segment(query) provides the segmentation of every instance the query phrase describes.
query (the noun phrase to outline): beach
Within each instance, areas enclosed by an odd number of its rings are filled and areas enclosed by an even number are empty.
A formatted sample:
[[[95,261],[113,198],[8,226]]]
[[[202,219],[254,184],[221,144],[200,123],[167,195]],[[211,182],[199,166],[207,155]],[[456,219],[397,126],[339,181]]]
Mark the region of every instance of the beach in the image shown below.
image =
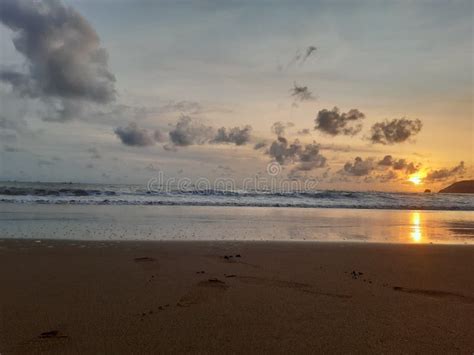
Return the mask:
[[[160,1],[0,0],[0,354],[474,354],[474,272],[473,7],[473,0],[441,1]]]
[[[474,348],[474,284],[471,277],[474,264],[474,247],[465,245],[395,244],[331,242],[131,241],[88,241],[4,239],[0,242],[0,280],[1,286],[0,354],[62,353],[262,353],[296,353],[319,352],[348,353],[460,353],[471,354]]]

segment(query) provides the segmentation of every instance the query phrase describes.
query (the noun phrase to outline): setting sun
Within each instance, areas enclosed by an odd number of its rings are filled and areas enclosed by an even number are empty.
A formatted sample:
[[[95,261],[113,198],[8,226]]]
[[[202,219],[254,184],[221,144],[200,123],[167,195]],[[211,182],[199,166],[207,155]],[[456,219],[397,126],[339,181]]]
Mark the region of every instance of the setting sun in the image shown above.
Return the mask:
[[[414,175],[412,176],[407,180],[409,181],[416,185],[420,185],[422,182],[422,178],[418,175]]]

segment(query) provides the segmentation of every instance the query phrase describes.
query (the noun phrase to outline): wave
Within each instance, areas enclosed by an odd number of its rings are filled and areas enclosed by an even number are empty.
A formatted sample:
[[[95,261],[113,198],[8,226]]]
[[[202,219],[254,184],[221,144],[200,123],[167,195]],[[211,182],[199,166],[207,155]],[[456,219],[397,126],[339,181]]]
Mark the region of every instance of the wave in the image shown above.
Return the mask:
[[[0,202],[7,203],[63,204],[82,205],[137,205],[230,206],[271,207],[328,208],[381,209],[453,210],[474,211],[474,196],[463,194],[438,194],[332,191],[321,190],[317,191],[281,191],[275,192],[271,191],[217,190],[157,191],[147,191],[143,186],[131,185],[102,185],[39,183],[14,183],[9,185],[0,186]]]

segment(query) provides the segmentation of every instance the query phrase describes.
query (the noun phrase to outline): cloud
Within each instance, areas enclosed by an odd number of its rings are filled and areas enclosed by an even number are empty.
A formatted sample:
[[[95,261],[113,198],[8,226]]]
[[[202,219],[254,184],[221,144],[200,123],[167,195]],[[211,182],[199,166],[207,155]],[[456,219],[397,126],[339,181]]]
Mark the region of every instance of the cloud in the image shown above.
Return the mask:
[[[319,153],[320,149],[319,145],[315,144],[307,144],[304,148],[299,154],[299,163],[296,167],[297,170],[301,170],[306,171],[311,170],[315,168],[320,168],[325,166],[327,159]]]
[[[155,129],[153,135],[154,140],[157,142],[165,142],[167,138],[167,137],[161,130],[157,129]]]
[[[421,166],[420,164],[416,164],[412,162],[411,162],[407,164],[405,168],[405,172],[408,174],[413,174],[419,171]]]
[[[163,147],[164,150],[167,151],[176,152],[177,150],[175,146],[171,144],[164,144]]]
[[[313,55],[317,50],[316,46],[311,45],[311,46],[306,47],[303,52],[300,48],[297,50],[295,54],[286,66],[286,68],[280,68],[280,70],[287,69],[292,66],[295,65],[303,65],[309,57]]]
[[[371,129],[371,134],[370,139],[372,143],[377,144],[392,144],[404,142],[421,131],[422,126],[422,122],[418,119],[412,120],[404,118],[399,118],[401,119],[386,120],[383,122],[379,122],[373,125]]]
[[[156,136],[161,137],[161,133],[157,134],[157,131],[152,132],[146,129],[141,128],[135,123],[129,123],[128,127],[119,127],[114,130],[114,132],[120,139],[123,144],[130,146],[142,147],[154,145],[156,142]]]
[[[306,49],[304,54],[302,58],[302,64],[314,53],[316,52],[317,48],[318,47],[312,46],[308,46]]]
[[[250,136],[252,128],[249,124],[241,128],[237,127],[229,128],[222,127],[216,130],[214,127],[202,124],[199,120],[183,115],[179,119],[172,130],[169,133],[169,137],[172,145],[165,145],[164,149],[169,151],[174,150],[172,146],[180,146],[184,147],[193,145],[214,144],[234,144],[238,146],[244,145],[250,141]]]
[[[465,165],[463,161],[461,161],[458,165],[450,169],[446,168],[430,171],[427,175],[425,179],[427,181],[433,182],[438,181],[443,181],[456,176],[464,173],[465,171]]]
[[[341,113],[337,107],[335,107],[331,110],[324,109],[319,111],[315,121],[316,124],[315,129],[327,134],[334,136],[342,134],[343,135],[348,135],[352,136],[360,132],[362,128],[362,124],[358,123],[365,118],[365,115],[357,109],[352,109],[346,113]]]
[[[398,180],[398,174],[393,170],[388,170],[385,174],[377,176],[377,180],[383,182],[388,182],[396,180]]]
[[[271,128],[271,131],[278,136],[285,136],[286,130],[286,129],[294,127],[294,123],[290,122],[284,122],[278,121],[273,124]]]
[[[394,161],[392,166],[394,170],[401,170],[407,167],[407,163],[408,164],[405,159],[400,159],[395,161]]]
[[[214,129],[211,127],[203,124],[197,120],[192,118],[188,116],[181,116],[174,128],[169,132],[169,136],[171,141],[174,145],[179,146],[199,145],[204,144],[213,138],[214,134]]]
[[[383,159],[378,162],[378,165],[385,166],[390,166],[390,168],[393,164],[393,160],[394,161],[392,156],[390,155],[385,155]]]
[[[305,128],[307,129],[302,129],[297,132],[298,135],[309,135],[311,134],[310,129],[309,129]]]
[[[395,159],[390,155],[385,155],[384,158],[377,163],[380,166],[388,167],[392,167],[395,170],[405,170],[405,173],[410,174],[416,173],[420,169],[421,165],[420,164],[416,164],[413,162],[409,162],[405,159]]]
[[[215,136],[211,141],[211,143],[232,143],[239,146],[247,143],[250,139],[250,135],[252,127],[248,125],[242,128],[235,127],[228,130],[224,127],[219,128]]]
[[[291,96],[295,98],[295,101],[298,101],[302,102],[307,101],[313,101],[317,99],[312,95],[312,93],[308,88],[307,86],[299,86],[295,83],[294,82],[294,87],[290,90],[291,94]]]
[[[365,160],[359,157],[356,157],[353,163],[349,162],[347,162],[344,166],[342,171],[341,172],[354,176],[366,176],[370,174],[374,169],[374,164],[373,159],[369,158],[365,159]]]
[[[284,163],[290,160],[293,160],[297,154],[297,150],[301,149],[301,144],[296,140],[293,144],[289,144],[286,138],[282,137],[278,137],[278,139],[272,143],[268,151],[268,154],[281,164],[286,164]]]
[[[281,164],[296,163],[295,169],[300,170],[310,170],[314,168],[319,168],[325,166],[326,162],[326,158],[319,153],[319,145],[314,143],[312,144],[303,145],[297,140],[290,144],[285,137],[278,137],[278,139],[272,143],[267,153],[279,163]]]
[[[3,116],[0,116],[0,129],[2,130],[6,130],[15,132],[20,134],[29,131],[28,125],[26,120],[22,118],[19,118],[15,120],[10,120]]]
[[[106,50],[100,46],[99,37],[87,20],[71,7],[65,5],[59,0],[32,1],[28,0],[2,0],[0,4],[0,22],[14,32],[13,42],[15,49],[25,57],[25,70],[21,71],[4,67],[0,69],[0,80],[11,85],[13,91],[24,97],[37,98],[41,99],[49,109],[58,112],[56,116],[49,119],[60,120],[70,119],[77,110],[77,101],[103,104],[115,100],[115,78],[108,68],[108,56]]]

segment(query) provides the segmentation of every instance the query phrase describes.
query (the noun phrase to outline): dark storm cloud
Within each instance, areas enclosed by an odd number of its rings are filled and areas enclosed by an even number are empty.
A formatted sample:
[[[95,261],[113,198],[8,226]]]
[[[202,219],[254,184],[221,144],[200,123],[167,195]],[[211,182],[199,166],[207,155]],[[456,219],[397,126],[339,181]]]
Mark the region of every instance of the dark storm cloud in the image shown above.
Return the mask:
[[[273,124],[271,128],[272,133],[273,133],[280,137],[281,136],[285,136],[286,130],[286,129],[294,127],[294,123],[290,122],[284,122],[278,121]]]
[[[188,116],[182,116],[178,121],[173,129],[169,132],[169,136],[172,143],[177,146],[182,146],[197,145],[204,144],[213,138],[214,134],[214,129],[211,127],[203,124],[197,120],[192,118]]]
[[[294,82],[294,87],[290,90],[292,98],[293,96],[295,100],[295,101],[299,101],[301,102],[308,101],[312,101],[316,100],[312,93],[308,88],[307,86],[299,86],[295,83]]]
[[[99,37],[87,20],[71,7],[65,5],[59,0],[32,1],[28,0],[1,0],[0,5],[0,22],[14,32],[13,43],[17,51],[25,57],[26,70],[20,71],[9,68],[0,68],[0,80],[10,84],[15,92],[23,96],[41,99],[47,105],[61,111],[56,120],[68,119],[75,112],[70,108],[72,100],[88,101],[101,104],[113,101],[115,97],[115,78],[108,69],[108,55],[104,48],[100,47]]]
[[[315,144],[316,143],[303,145],[297,140],[290,144],[285,137],[278,137],[278,139],[272,143],[267,153],[279,163],[282,164],[293,163],[297,164],[294,169],[301,170],[309,170],[316,168],[324,167],[326,163],[326,158],[319,153],[319,145]]]
[[[360,121],[364,119],[365,115],[357,109],[352,109],[346,113],[341,113],[337,107],[335,107],[331,110],[324,109],[319,111],[315,121],[316,124],[315,129],[327,134],[334,136],[339,135],[348,135],[352,136],[360,132],[362,125]]]
[[[156,142],[157,131],[152,132],[146,129],[141,128],[135,123],[131,123],[126,127],[119,127],[113,131],[119,137],[123,144],[130,146],[142,147],[154,145]]]
[[[231,143],[237,145],[243,145],[247,143],[250,139],[250,135],[252,127],[248,125],[242,128],[236,127],[228,129],[228,130],[224,127],[219,128],[215,136],[211,141],[211,143],[217,143],[215,144],[224,143]]]
[[[412,120],[404,118],[399,118],[401,119],[386,120],[383,122],[379,122],[373,125],[371,129],[371,133],[370,138],[371,142],[375,144],[391,144],[404,142],[420,132],[422,128],[422,122],[418,119]]]
[[[465,166],[463,161],[461,161],[458,165],[450,169],[446,168],[430,171],[427,175],[425,179],[427,181],[433,182],[436,181],[443,181],[456,176],[464,173],[465,171]]]
[[[353,163],[349,162],[346,163],[342,171],[344,173],[355,176],[366,176],[370,174],[374,169],[374,164],[373,160],[369,158],[365,159],[365,160],[359,157],[356,157]]]

